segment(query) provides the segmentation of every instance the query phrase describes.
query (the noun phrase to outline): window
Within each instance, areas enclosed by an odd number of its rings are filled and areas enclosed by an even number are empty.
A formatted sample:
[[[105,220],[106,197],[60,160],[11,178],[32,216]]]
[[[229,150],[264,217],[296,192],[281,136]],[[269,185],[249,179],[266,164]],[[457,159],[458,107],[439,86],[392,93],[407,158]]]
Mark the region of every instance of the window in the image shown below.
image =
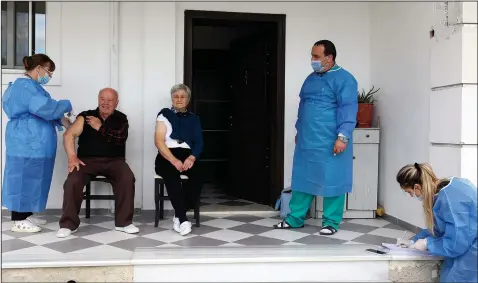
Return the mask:
[[[46,14],[46,2],[1,1],[1,60],[2,68],[12,69],[23,68],[22,60],[24,56],[32,55],[36,53],[45,53],[45,44],[46,30],[45,26]]]

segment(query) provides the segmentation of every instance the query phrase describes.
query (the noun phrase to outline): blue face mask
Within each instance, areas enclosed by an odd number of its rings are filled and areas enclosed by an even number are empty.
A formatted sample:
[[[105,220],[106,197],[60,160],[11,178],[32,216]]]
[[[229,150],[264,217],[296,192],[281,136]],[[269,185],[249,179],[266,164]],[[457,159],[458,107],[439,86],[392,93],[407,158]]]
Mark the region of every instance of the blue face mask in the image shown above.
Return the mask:
[[[45,85],[46,84],[50,81],[50,77],[46,74],[44,76],[40,77],[39,75],[38,80],[38,81],[41,85]]]
[[[319,72],[323,70],[324,67],[322,66],[321,61],[317,60],[318,61],[312,60],[311,63],[312,68],[315,72]]]

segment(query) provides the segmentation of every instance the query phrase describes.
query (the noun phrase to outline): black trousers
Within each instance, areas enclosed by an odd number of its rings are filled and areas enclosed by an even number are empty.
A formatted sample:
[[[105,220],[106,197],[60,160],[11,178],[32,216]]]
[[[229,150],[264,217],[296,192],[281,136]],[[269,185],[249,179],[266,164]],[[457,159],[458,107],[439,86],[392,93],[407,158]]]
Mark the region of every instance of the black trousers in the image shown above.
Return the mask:
[[[19,212],[11,211],[11,220],[14,221],[22,221],[34,214],[33,213],[29,212]]]
[[[175,211],[175,217],[179,218],[180,223],[187,221],[186,212],[194,208],[200,196],[202,188],[202,183],[197,173],[197,160],[189,170],[180,172],[168,161],[159,153],[158,154],[155,161],[155,172],[163,178],[170,201]],[[183,162],[190,156],[192,150],[181,148],[171,148],[170,150],[176,158]],[[183,187],[181,184],[180,175],[186,175],[189,179]]]

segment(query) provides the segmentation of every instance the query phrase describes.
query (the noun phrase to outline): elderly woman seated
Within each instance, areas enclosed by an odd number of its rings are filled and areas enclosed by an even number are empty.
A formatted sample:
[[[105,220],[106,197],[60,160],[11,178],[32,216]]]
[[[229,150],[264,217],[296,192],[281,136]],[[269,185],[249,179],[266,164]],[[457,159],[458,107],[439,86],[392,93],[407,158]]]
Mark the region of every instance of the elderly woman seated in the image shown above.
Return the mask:
[[[202,129],[199,117],[187,110],[191,97],[191,91],[185,84],[179,84],[172,87],[171,92],[172,108],[164,108],[158,113],[155,132],[155,144],[159,152],[155,161],[155,172],[164,179],[167,192],[175,212],[173,219],[173,229],[183,236],[191,232],[191,223],[186,216],[186,212],[195,207],[201,192],[202,185],[197,172],[196,162],[203,149]],[[189,179],[187,183],[182,187],[181,182],[180,175],[186,175]]]

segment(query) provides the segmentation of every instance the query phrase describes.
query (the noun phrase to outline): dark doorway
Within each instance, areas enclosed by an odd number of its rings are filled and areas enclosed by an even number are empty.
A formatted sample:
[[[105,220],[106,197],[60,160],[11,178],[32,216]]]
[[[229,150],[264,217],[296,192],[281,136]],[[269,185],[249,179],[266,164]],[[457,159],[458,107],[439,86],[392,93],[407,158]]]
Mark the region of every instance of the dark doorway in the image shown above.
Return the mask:
[[[283,188],[284,156],[284,85],[285,63],[285,15],[197,11],[186,10],[185,18],[184,82],[192,88],[192,97],[191,110],[200,116],[203,128],[204,152],[198,162],[198,166],[206,183],[214,184],[231,196],[269,206],[273,205]]]

